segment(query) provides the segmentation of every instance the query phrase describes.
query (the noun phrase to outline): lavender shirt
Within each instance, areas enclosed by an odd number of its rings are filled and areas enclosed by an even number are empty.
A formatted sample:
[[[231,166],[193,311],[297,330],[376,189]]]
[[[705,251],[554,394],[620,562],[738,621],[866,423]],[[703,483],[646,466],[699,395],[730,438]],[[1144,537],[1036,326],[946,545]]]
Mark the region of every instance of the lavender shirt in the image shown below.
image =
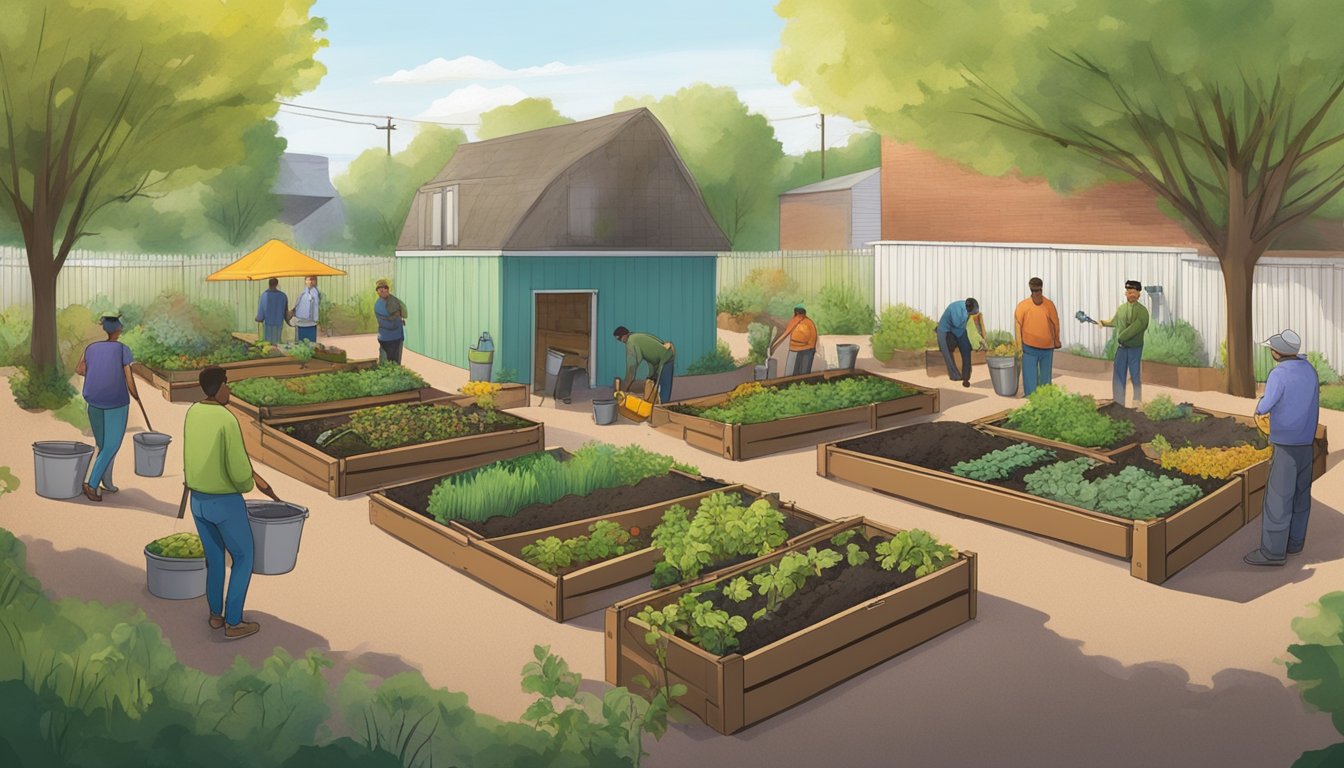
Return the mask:
[[[86,372],[83,389],[83,397],[90,406],[106,410],[128,406],[130,398],[123,367],[131,364],[133,356],[129,347],[118,341],[104,341],[90,344],[85,351]]]
[[[1269,440],[1272,444],[1292,446],[1312,445],[1319,418],[1319,383],[1317,374],[1311,363],[1305,357],[1299,356],[1279,362],[1269,374],[1264,393],[1256,409],[1256,414],[1270,413],[1270,431]]]

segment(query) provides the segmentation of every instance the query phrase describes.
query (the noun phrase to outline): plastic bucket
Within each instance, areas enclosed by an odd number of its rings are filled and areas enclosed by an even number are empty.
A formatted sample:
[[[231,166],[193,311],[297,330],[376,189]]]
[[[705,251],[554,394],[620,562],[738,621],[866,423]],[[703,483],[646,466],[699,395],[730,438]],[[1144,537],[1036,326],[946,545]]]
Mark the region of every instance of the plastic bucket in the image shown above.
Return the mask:
[[[491,380],[492,370],[492,362],[479,362],[469,361],[469,380],[487,382]]]
[[[147,548],[144,553],[147,561],[147,586],[150,593],[159,598],[179,600],[199,598],[206,593],[206,558],[169,558],[151,553]]]
[[[41,441],[32,444],[35,464],[35,491],[39,496],[55,499],[70,499],[81,495],[95,447],[76,441]]]
[[[172,439],[170,435],[156,432],[142,432],[134,435],[133,440],[135,447],[135,475],[150,477],[161,477],[164,471],[166,454]]]
[[[1011,397],[1016,395],[1020,378],[1018,360],[1014,357],[986,357],[986,363],[994,390],[999,396]]]
[[[837,360],[837,368],[842,369],[853,370],[855,367],[859,350],[859,345],[855,344],[836,344]]]
[[[778,360],[774,358],[769,358],[764,364],[756,365],[754,371],[754,380],[772,379],[777,377],[777,370]]]
[[[283,574],[293,570],[296,564],[304,522],[308,514],[307,508],[292,503],[250,499],[245,502],[254,542],[253,574],[272,575]]]
[[[612,399],[596,399],[592,401],[593,409],[593,417],[596,424],[601,425],[609,425],[614,423],[616,419],[616,402]]]

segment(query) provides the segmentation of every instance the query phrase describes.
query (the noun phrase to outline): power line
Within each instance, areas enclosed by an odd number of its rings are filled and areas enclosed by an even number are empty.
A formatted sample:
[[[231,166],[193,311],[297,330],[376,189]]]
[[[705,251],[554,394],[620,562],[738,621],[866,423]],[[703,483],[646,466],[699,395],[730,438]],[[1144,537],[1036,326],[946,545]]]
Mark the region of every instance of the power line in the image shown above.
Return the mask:
[[[380,127],[378,124],[365,121],[358,121],[339,118],[308,114],[300,112],[281,110],[284,114],[307,117],[307,118],[318,119],[349,124],[371,126],[376,128]]]
[[[379,119],[391,119],[403,122],[420,123],[454,127],[465,127],[478,126],[480,123],[456,122],[444,122],[402,117],[392,115],[364,113],[313,107],[286,102],[278,101],[281,106],[327,113],[358,117],[363,117]],[[303,113],[290,113],[294,115]]]

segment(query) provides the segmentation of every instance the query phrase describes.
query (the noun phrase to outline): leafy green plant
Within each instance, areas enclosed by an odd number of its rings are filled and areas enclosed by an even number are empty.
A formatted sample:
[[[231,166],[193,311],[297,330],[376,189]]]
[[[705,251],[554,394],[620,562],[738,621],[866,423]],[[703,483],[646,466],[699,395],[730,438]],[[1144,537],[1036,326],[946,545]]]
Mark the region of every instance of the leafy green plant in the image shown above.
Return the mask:
[[[1197,330],[1185,320],[1177,320],[1171,323],[1155,323],[1150,325],[1144,335],[1142,360],[1186,367],[1204,367],[1208,364],[1202,338]],[[1114,333],[1112,334],[1105,347],[1103,355],[1108,359],[1114,359],[1117,346]]]
[[[1344,385],[1337,384],[1322,386],[1320,390],[1319,401],[1320,407],[1336,410],[1344,410]]]
[[[20,480],[12,472],[9,466],[0,466],[0,496],[16,491],[20,486]]]
[[[43,410],[57,410],[69,403],[76,394],[76,390],[70,384],[67,376],[59,371],[53,370],[42,373],[35,372],[28,367],[22,367],[10,377],[10,387],[16,402],[21,408]]]
[[[1167,395],[1159,395],[1144,404],[1142,410],[1149,419],[1155,421],[1170,421],[1189,417],[1193,412],[1193,406],[1188,403],[1177,404]]]
[[[894,381],[872,376],[856,376],[816,382],[804,381],[792,383],[782,387],[770,387],[745,397],[736,397],[721,405],[702,409],[685,406],[676,406],[680,411],[728,424],[750,424],[892,400],[915,395],[919,391]]]
[[[605,520],[590,525],[588,534],[562,540],[554,536],[546,537],[522,548],[521,553],[523,559],[541,569],[556,575],[573,565],[604,560],[632,551],[630,531],[613,521]]]
[[[691,364],[687,371],[688,375],[703,375],[719,373],[736,370],[738,365],[732,355],[730,347],[726,342],[718,340],[714,351],[706,354]]]
[[[723,595],[732,601],[740,603],[750,599],[752,592],[750,582],[744,577],[739,576],[735,578],[727,584],[723,586],[721,590]]]
[[[83,433],[88,435],[92,434],[88,413],[88,405],[81,395],[76,394],[63,406],[53,411],[53,415],[59,420],[67,423],[77,428]]]
[[[716,314],[726,313],[734,316],[739,315],[745,312],[747,308],[746,301],[737,291],[731,289],[720,294],[716,300]]]
[[[1005,424],[1009,428],[1048,439],[1057,440],[1084,447],[1112,447],[1133,432],[1133,425],[1128,422],[1110,418],[1097,411],[1095,401],[1091,396],[1070,393],[1056,385],[1044,385],[1034,391],[1025,405],[1012,411]]]
[[[950,471],[959,476],[984,482],[1005,478],[1022,468],[1028,467],[1055,456],[1055,451],[1025,443],[1017,443],[1006,448],[993,451],[971,461],[964,461],[952,466]]]
[[[748,342],[749,346],[748,363],[753,364],[763,364],[768,356],[768,349],[774,333],[772,327],[766,324],[753,322],[748,325]]]
[[[759,499],[744,507],[739,494],[716,492],[701,500],[692,519],[684,507],[676,504],[665,511],[662,522],[653,530],[652,543],[662,554],[662,561],[656,564],[651,584],[657,588],[698,577],[705,568],[719,562],[742,555],[766,555],[785,542],[784,515],[766,499]]]
[[[351,296],[343,302],[335,302],[323,296],[319,308],[319,326],[326,332],[333,335],[351,335],[375,332],[377,327],[374,311],[374,305],[378,297],[373,291]]]
[[[956,560],[958,552],[949,545],[940,542],[926,531],[919,529],[899,532],[889,540],[877,543],[874,548],[878,558],[878,564],[885,570],[896,570],[903,573],[914,567],[916,578],[920,578],[950,564]]]
[[[282,352],[287,356],[301,363],[301,368],[306,366],[307,362],[313,359],[316,352],[316,346],[312,341],[305,340],[281,346]]]
[[[841,562],[841,556],[833,550],[818,550],[813,546],[807,554],[792,552],[785,554],[778,562],[767,567],[753,576],[752,581],[757,587],[757,594],[766,598],[766,605],[754,613],[752,619],[758,620],[777,611],[782,602],[797,592],[812,575],[820,575],[823,570]]]
[[[1188,505],[1203,495],[1201,488],[1174,478],[1156,474],[1134,466],[1125,467],[1120,472],[1095,480],[1086,480],[1083,475],[1098,463],[1093,460],[1081,458],[1046,466],[1026,476],[1025,481],[1028,493],[1083,508],[1129,519],[1157,519]]]
[[[318,439],[318,445],[330,444],[343,435],[352,433],[359,436],[373,450],[385,450],[402,446],[433,442],[525,426],[526,422],[515,416],[491,409],[479,409],[472,411],[450,404],[410,403],[367,408],[351,414],[348,428]]]
[[[848,285],[831,283],[823,287],[816,301],[811,302],[809,314],[813,319],[820,334],[859,335],[868,335],[873,333],[876,320],[876,315],[872,306],[856,289]]]
[[[640,611],[636,618],[651,627],[645,637],[646,643],[656,647],[667,635],[681,634],[711,654],[725,655],[738,645],[737,637],[747,626],[747,620],[716,608],[712,602],[698,598],[701,591],[691,590],[682,595],[678,601],[657,610],[648,605]],[[665,665],[665,647],[660,659],[660,665]]]
[[[1311,606],[1316,611],[1314,616],[1294,618],[1291,627],[1301,642],[1289,646],[1287,650],[1294,657],[1287,660],[1287,675],[1294,682],[1304,702],[1316,709],[1329,714],[1336,730],[1344,735],[1344,592],[1336,591],[1327,594]],[[1337,765],[1344,756],[1344,743],[1338,743],[1324,749],[1307,752],[1294,764],[1294,768],[1326,768]]]
[[[398,393],[427,387],[425,380],[414,372],[396,364],[384,363],[376,368],[357,371],[338,371],[284,379],[267,377],[244,380],[230,386],[233,396],[243,401],[259,406],[278,406],[320,403]]]
[[[155,540],[149,543],[146,548],[150,553],[170,558],[195,559],[205,557],[202,542],[196,533],[183,532],[169,535]]]
[[[517,370],[505,367],[494,368],[493,380],[498,383],[517,383]]]
[[[907,305],[897,304],[882,311],[877,320],[870,341],[874,356],[877,360],[884,361],[890,360],[896,350],[922,350],[936,345],[935,332],[937,321],[933,320]]]

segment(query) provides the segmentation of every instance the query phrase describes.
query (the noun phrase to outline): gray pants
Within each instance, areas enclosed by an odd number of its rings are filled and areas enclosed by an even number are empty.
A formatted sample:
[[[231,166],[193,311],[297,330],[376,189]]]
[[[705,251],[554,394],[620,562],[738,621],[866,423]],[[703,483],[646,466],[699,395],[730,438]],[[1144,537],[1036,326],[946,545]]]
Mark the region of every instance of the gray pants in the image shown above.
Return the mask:
[[[811,373],[813,365],[816,348],[812,349],[795,351],[791,350],[787,353],[784,376],[788,376],[799,375]]]
[[[1282,445],[1274,444],[1268,481],[1264,497],[1261,548],[1265,558],[1283,559],[1289,546],[1297,549],[1304,545],[1311,505],[1313,445]]]

